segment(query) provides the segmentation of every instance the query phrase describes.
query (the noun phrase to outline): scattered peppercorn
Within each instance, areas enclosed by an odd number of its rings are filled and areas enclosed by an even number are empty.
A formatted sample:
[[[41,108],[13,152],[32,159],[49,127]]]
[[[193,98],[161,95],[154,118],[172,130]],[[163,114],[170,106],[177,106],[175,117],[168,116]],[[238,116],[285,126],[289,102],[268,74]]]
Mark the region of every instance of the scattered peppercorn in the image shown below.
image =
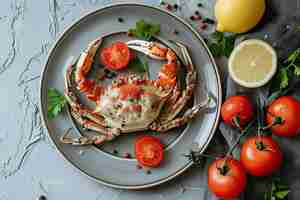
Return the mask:
[[[204,23],[211,24],[215,24],[215,21],[214,20],[209,18],[205,18],[203,21]]]
[[[202,3],[198,3],[197,6],[199,7],[203,7],[203,4]]]
[[[172,5],[171,4],[167,4],[166,7],[167,10],[171,11],[172,9]]]
[[[118,154],[118,152],[115,148],[113,151],[113,154]]]
[[[142,169],[142,166],[138,165],[137,164],[137,169]]]
[[[194,21],[195,20],[195,16],[190,16],[190,20]]]
[[[173,5],[174,9],[176,9],[176,10],[180,7],[176,4]]]
[[[146,174],[148,174],[148,175],[152,173],[151,170],[147,169],[149,170],[146,170]]]
[[[179,33],[179,31],[175,29],[173,32],[174,35],[178,35]]]
[[[131,32],[127,32],[127,36],[129,37],[133,37],[135,35]]]
[[[199,11],[195,11],[195,15],[200,15],[200,12]]]
[[[200,27],[203,31],[204,30],[207,28],[207,24],[204,23],[200,25]]]
[[[38,200],[47,200],[46,196],[42,195],[40,196],[39,196]]]
[[[163,1],[160,2],[161,5],[165,5],[165,2]]]
[[[201,20],[203,18],[199,15],[196,15],[195,18],[195,20]]]
[[[118,18],[118,22],[123,23],[124,21],[124,19],[120,17]]]
[[[132,158],[131,154],[129,153],[125,153],[124,157],[127,158]]]

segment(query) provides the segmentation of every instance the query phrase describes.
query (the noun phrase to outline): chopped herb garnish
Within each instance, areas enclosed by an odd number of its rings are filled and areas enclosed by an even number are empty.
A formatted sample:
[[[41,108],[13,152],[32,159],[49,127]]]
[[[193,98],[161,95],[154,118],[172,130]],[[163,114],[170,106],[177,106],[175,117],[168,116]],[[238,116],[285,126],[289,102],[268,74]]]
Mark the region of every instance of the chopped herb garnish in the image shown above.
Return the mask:
[[[151,40],[153,37],[154,36],[159,34],[160,30],[160,25],[158,24],[154,24],[148,23],[144,20],[140,20],[136,22],[136,27],[132,29],[129,29],[128,33],[129,35],[137,37],[143,39],[147,40]]]
[[[207,41],[208,46],[213,55],[213,56],[217,57],[224,56],[229,57],[234,48],[235,41],[236,37],[237,36],[233,34],[229,35],[225,35],[224,33],[218,32],[214,32]]]
[[[147,73],[149,76],[149,69],[148,62],[146,61],[143,62],[137,55],[135,58],[136,59],[134,59],[129,63],[129,67],[134,70],[141,73]]]
[[[51,119],[58,115],[62,110],[65,105],[66,105],[67,101],[64,95],[61,95],[58,90],[54,88],[50,88],[49,90],[48,88],[48,109],[47,107],[48,113],[48,117]]]
[[[135,100],[131,98],[127,100],[131,103],[134,103],[135,101]]]

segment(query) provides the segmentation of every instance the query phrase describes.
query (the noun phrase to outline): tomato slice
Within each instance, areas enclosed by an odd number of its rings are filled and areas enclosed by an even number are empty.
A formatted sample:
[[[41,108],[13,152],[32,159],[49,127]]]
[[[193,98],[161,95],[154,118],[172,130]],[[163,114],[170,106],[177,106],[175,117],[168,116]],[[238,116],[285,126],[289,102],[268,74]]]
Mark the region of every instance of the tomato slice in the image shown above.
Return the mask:
[[[106,66],[106,67],[111,65],[109,61],[111,56],[111,47],[106,47],[108,48],[103,48],[101,51],[101,56],[100,54],[101,59],[101,63]]]
[[[130,51],[126,43],[119,41],[118,41],[114,43],[109,47],[105,48],[102,49],[101,54],[101,62],[108,68],[112,70],[117,70],[124,69],[128,64],[132,56],[130,53]]]
[[[158,138],[151,136],[143,136],[136,140],[135,145],[135,154],[138,161],[142,166],[152,167],[156,167],[162,162],[164,155],[163,145]]]

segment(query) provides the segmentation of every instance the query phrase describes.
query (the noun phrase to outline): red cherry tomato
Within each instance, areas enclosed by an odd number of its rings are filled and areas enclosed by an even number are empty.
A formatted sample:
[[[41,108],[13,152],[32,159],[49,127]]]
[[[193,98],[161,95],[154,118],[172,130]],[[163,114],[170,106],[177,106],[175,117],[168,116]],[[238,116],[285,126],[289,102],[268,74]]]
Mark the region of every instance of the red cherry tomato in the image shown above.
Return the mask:
[[[117,70],[124,69],[128,64],[131,56],[133,55],[130,55],[130,51],[126,43],[118,41],[118,42],[113,43],[110,47],[104,48],[102,49],[101,54],[101,62],[108,68],[112,70]]]
[[[128,84],[120,86],[119,91],[120,95],[120,99],[123,100],[134,99],[138,99],[140,96],[142,91],[140,87],[138,85],[132,84]]]
[[[135,154],[138,161],[142,166],[152,167],[156,167],[162,162],[163,158],[163,146],[159,139],[155,137],[151,136],[143,136],[136,140],[135,145]]]
[[[210,189],[217,197],[227,199],[235,198],[239,196],[241,192],[243,192],[245,188],[247,179],[246,177],[246,173],[244,168],[239,161],[236,160],[232,158],[227,158],[227,160],[225,166],[226,166],[224,169],[224,164],[225,158],[221,158],[223,159],[218,159],[214,161],[213,162],[209,167],[208,172],[208,186]]]
[[[300,133],[300,122],[298,116],[300,113],[300,102],[293,97],[291,96],[283,96],[274,101],[268,106],[267,111],[267,115],[266,120],[268,125],[272,124],[274,121],[276,117],[280,117],[282,120],[282,124],[274,125],[271,129],[274,134],[281,136],[294,136]]]
[[[223,104],[221,110],[221,114],[222,118],[226,124],[236,127],[235,122],[234,124],[234,119],[238,117],[240,120],[240,126],[244,126],[251,121],[252,117],[253,119],[254,111],[253,106],[250,100],[247,96],[230,96]]]
[[[266,176],[270,175],[274,172],[280,168],[283,159],[283,155],[277,142],[272,139],[271,137],[267,136],[253,136],[255,137],[248,138],[242,146],[241,153],[241,162],[245,168],[248,173],[254,176]]]

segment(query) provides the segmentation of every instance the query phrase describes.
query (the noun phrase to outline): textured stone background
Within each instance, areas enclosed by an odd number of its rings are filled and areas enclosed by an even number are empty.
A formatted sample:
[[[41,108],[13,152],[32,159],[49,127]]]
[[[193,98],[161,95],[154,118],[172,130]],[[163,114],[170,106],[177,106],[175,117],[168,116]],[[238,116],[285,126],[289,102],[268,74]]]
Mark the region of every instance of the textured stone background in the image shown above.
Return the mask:
[[[0,28],[1,32],[0,43],[0,92],[1,96],[0,101],[0,200],[36,199],[39,195],[44,194],[50,199],[54,200],[69,199],[77,200],[82,199],[108,200],[127,199],[166,199],[202,199],[205,194],[199,184],[201,174],[197,174],[197,169],[172,183],[169,183],[161,188],[157,188],[141,192],[135,192],[111,189],[96,183],[83,176],[72,166],[63,159],[49,140],[46,131],[43,127],[39,113],[39,86],[40,76],[48,51],[55,40],[64,29],[86,12],[116,1],[112,0],[7,0],[1,1],[0,12]],[[156,0],[138,1],[153,4],[159,4]]]
[[[51,45],[63,30],[74,21],[87,12],[113,2],[125,2],[125,0],[19,0],[2,0],[0,8],[0,45],[0,92],[1,96],[0,101],[0,200],[36,199],[39,195],[44,194],[51,200],[71,199],[76,200],[84,199],[107,200],[136,200],[159,199],[163,200],[190,199],[205,199],[210,195],[206,188],[205,169],[193,169],[174,181],[150,190],[138,191],[115,190],[96,183],[83,176],[72,166],[63,159],[49,140],[46,131],[43,127],[39,114],[39,82],[41,72]],[[286,37],[281,37],[281,32],[277,24],[284,26],[293,21],[298,23],[300,18],[290,18],[286,15],[299,15],[300,7],[299,0],[281,1],[271,0],[276,14],[264,29],[259,28],[253,33],[255,37],[264,37],[266,29],[270,30],[277,38],[267,38],[272,42],[279,40],[279,44],[289,43],[299,47],[300,41],[291,33]],[[285,152],[290,155],[283,170],[282,174],[291,184],[293,191],[289,199],[297,199],[299,186],[299,173],[296,173],[300,162],[294,158],[299,157],[299,139],[292,143],[287,139],[282,139],[280,143],[286,147]],[[211,15],[213,0],[180,0],[176,1],[182,3],[185,9],[180,15],[186,16],[195,8],[194,4],[199,1],[205,4],[206,10],[200,10],[204,15]],[[157,5],[160,0],[135,0],[141,2]],[[254,194],[251,190],[246,196],[250,196]]]

